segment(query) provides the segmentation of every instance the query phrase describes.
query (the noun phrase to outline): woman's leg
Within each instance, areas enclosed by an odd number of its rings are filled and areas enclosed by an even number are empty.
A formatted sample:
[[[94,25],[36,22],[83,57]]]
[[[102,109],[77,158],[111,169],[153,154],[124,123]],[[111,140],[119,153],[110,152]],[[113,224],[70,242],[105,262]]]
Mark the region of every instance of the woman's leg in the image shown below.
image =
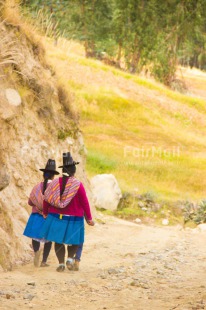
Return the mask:
[[[55,252],[59,262],[59,264],[64,264],[65,262],[65,245],[63,244],[55,243]]]
[[[48,241],[50,242],[46,242],[44,245],[43,256],[42,264],[40,265],[45,266],[46,266],[46,262],[48,258],[52,245],[52,242]]]
[[[79,246],[80,245],[68,245],[67,248],[68,254],[68,258],[72,258],[73,260],[75,253],[76,255],[77,250]]]
[[[83,248],[83,243],[79,245],[77,251],[75,255],[75,260],[80,261],[81,259],[82,252]]]
[[[41,254],[39,250],[40,248],[40,242],[33,239],[32,240],[32,244],[34,252],[34,259],[33,263],[34,261],[34,266],[36,267],[40,266],[39,265],[40,254]]]
[[[67,248],[68,254],[67,262],[66,263],[67,267],[69,270],[73,270],[74,260],[74,256],[76,253],[79,246],[80,245],[71,245],[69,246],[68,244]]]
[[[59,262],[59,266],[57,267],[56,271],[61,272],[63,272],[65,269],[65,248],[64,244],[55,243],[55,252]]]
[[[40,242],[33,239],[32,240],[32,245],[34,252],[40,251],[39,250],[40,246]]]
[[[81,260],[81,258],[83,247],[83,243],[79,245],[77,251],[75,255],[75,261],[73,266],[73,270],[75,271],[78,271],[79,269],[79,264]]]

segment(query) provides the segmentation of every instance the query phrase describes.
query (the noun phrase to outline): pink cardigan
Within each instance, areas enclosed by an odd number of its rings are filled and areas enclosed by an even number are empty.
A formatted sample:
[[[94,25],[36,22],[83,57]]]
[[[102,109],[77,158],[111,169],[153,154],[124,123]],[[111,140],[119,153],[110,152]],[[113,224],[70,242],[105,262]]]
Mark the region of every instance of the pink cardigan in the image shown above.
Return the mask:
[[[92,220],[92,216],[91,214],[90,207],[86,193],[86,192],[82,183],[80,183],[80,186],[76,194],[69,204],[64,208],[56,208],[45,201],[43,203],[43,214],[46,215],[49,213],[78,216],[80,217],[85,216],[87,220]],[[60,191],[62,188],[62,177],[60,177],[59,179],[60,187]]]

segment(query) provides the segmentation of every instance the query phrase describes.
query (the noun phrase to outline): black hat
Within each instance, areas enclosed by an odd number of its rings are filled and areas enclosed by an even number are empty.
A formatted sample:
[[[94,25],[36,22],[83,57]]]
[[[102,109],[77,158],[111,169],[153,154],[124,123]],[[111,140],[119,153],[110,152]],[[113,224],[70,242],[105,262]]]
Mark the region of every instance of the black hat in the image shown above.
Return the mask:
[[[55,160],[49,159],[47,162],[45,169],[39,169],[40,171],[54,173],[52,174],[58,175],[59,173],[60,172],[56,171],[56,164]]]
[[[68,153],[63,153],[63,165],[58,167],[58,168],[62,168],[65,167],[79,164],[79,162],[75,162],[72,157],[70,153],[71,152],[66,152]]]

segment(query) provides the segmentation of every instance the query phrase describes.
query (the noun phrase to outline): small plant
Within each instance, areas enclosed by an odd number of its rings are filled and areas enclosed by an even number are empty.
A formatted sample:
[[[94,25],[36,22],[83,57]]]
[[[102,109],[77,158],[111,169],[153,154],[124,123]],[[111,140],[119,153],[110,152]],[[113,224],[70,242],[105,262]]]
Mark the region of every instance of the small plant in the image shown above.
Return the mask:
[[[201,223],[205,223],[206,221],[206,200],[202,200],[200,203],[200,204],[197,209],[196,215],[194,219],[195,223],[199,224]]]
[[[186,224],[188,222],[193,222],[196,224],[206,223],[206,200],[204,199],[197,205],[194,204],[194,203],[187,201],[183,207],[184,224]]]
[[[69,137],[76,138],[76,132],[72,130],[67,129],[65,130],[60,129],[58,132],[57,136],[59,140],[63,140],[63,141],[67,138]]]

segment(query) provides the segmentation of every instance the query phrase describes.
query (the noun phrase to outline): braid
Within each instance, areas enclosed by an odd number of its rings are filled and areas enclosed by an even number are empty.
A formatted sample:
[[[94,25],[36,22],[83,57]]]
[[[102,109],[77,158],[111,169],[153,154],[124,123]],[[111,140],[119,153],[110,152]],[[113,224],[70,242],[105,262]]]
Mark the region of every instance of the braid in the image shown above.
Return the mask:
[[[42,193],[44,194],[45,190],[46,190],[48,181],[53,179],[54,175],[54,173],[52,172],[44,172],[44,176],[43,174],[44,180],[43,185],[43,189]]]
[[[49,178],[47,177],[45,177],[43,184],[43,193],[42,191],[43,195],[47,187],[47,185]]]
[[[76,170],[76,166],[74,165],[69,165],[71,166],[63,167],[63,171],[61,172],[66,173],[70,176],[69,177],[71,177],[75,174]],[[65,188],[68,178],[68,176],[67,176],[63,174],[62,185],[62,189],[60,195],[61,196],[63,195]]]
[[[62,184],[62,189],[60,195],[61,197],[63,195],[66,185],[68,178],[67,176],[63,175]]]

